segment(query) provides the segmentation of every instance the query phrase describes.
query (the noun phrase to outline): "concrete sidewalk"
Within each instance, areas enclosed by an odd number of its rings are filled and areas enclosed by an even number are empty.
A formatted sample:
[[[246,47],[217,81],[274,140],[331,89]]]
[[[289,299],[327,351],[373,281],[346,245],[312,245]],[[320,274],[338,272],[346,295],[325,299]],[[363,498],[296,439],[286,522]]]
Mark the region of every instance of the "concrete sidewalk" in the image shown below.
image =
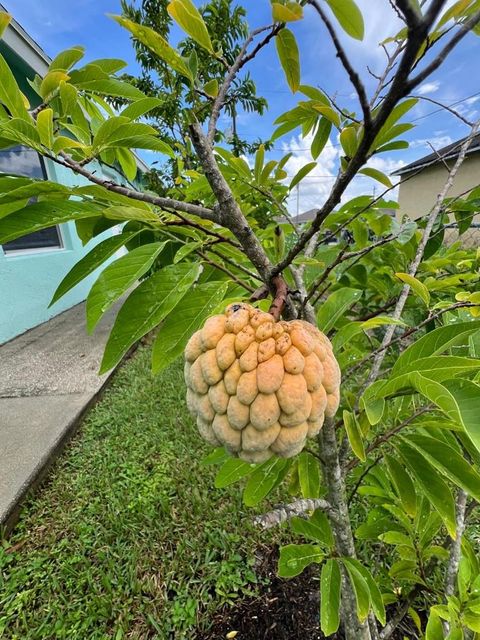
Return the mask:
[[[105,344],[118,307],[110,310],[102,320],[93,336],[87,336],[85,325],[85,307],[82,303],[14,339],[0,347],[0,525],[8,528],[15,522],[21,502],[30,488],[40,481],[48,466],[55,458],[74,430],[85,411],[94,401],[110,374],[97,375]]]

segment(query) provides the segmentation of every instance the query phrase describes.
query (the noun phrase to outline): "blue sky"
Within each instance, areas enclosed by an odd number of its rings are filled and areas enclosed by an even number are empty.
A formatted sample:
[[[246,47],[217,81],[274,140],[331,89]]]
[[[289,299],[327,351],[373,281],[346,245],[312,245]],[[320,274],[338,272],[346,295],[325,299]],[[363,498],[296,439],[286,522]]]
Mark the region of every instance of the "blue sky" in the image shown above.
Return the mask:
[[[128,61],[132,72],[137,68],[128,34],[105,14],[120,12],[120,0],[41,0],[2,0],[6,7],[50,56],[74,44],[86,45],[87,58],[104,57],[118,57]],[[300,46],[303,83],[318,86],[337,97],[339,103],[351,109],[356,109],[351,86],[341,66],[335,58],[328,36],[311,8],[306,8],[306,20],[291,25]],[[480,76],[478,72],[480,39],[469,34],[441,68],[420,88],[424,95],[449,104],[464,100],[455,107],[471,118],[479,117],[480,109]],[[417,126],[405,136],[411,143],[410,149],[386,154],[377,160],[376,167],[387,172],[431,152],[428,140],[436,149],[466,134],[467,128],[447,112],[438,112],[434,105],[421,101],[410,114]],[[267,98],[270,107],[267,115],[262,118],[251,114],[240,114],[238,128],[240,134],[249,139],[267,137],[277,116],[293,106],[297,99],[289,90],[279,66],[274,47],[268,47],[249,67],[259,92]],[[366,70],[367,66],[377,72],[382,70],[385,58],[377,43],[399,30],[398,22],[387,0],[357,0],[365,17],[366,33],[363,43],[359,43],[346,35],[342,36],[345,47],[371,91],[374,81]],[[332,136],[331,143],[319,160],[310,177],[301,185],[299,205],[301,210],[317,205],[324,199],[338,165],[338,140]],[[308,142],[294,135],[288,135],[276,143],[270,157],[277,158],[292,150],[294,155],[288,166],[291,175],[310,159]],[[251,28],[267,24],[271,21],[269,0],[244,0]],[[350,196],[372,191],[375,187],[368,178],[358,179],[349,192]],[[296,197],[290,208],[296,209]]]

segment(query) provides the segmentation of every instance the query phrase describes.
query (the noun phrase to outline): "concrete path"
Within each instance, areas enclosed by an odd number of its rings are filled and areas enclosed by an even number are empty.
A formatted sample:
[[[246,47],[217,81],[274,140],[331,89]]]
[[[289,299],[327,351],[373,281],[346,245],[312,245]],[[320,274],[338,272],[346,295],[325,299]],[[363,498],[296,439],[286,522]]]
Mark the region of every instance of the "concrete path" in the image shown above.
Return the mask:
[[[17,517],[20,503],[30,488],[41,479],[43,474],[74,430],[84,412],[94,400],[110,375],[97,376],[104,347],[117,310],[115,307],[107,313],[92,336],[86,334],[84,304],[80,304],[0,347],[0,526],[9,528]]]

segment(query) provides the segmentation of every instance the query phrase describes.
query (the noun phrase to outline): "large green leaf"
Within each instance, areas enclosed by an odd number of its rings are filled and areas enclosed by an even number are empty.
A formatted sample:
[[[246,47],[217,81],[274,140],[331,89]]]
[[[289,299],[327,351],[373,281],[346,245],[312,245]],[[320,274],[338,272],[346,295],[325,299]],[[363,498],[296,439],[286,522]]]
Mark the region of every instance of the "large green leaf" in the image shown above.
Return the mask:
[[[334,540],[332,531],[327,517],[324,512],[319,509],[316,509],[312,516],[307,519],[302,517],[296,517],[291,518],[290,523],[293,531],[307,538],[312,539],[328,549],[334,548]]]
[[[291,544],[280,548],[280,556],[278,566],[278,573],[280,577],[293,577],[300,574],[308,566],[313,563],[321,563],[326,554],[321,549],[318,545],[306,544]]]
[[[410,434],[406,437],[400,437],[401,441],[406,445],[414,448],[439,470],[451,481],[465,490],[467,493],[478,501],[480,501],[480,476],[458,451],[440,439],[420,434]]]
[[[364,24],[363,17],[356,3],[352,0],[326,0],[340,24],[347,34],[356,39],[362,40],[364,36]]]
[[[70,290],[77,284],[94,271],[101,265],[119,249],[135,236],[137,232],[129,232],[116,235],[106,239],[98,244],[78,262],[74,266],[65,276],[57,288],[53,296],[49,306],[53,304]]]
[[[410,287],[414,292],[424,303],[428,307],[430,300],[430,293],[426,286],[419,280],[410,274],[401,272],[394,273],[399,279]]]
[[[123,27],[130,31],[132,35],[170,66],[180,74],[193,81],[192,75],[186,63],[176,50],[172,48],[166,40],[162,36],[152,29],[143,25],[138,24],[128,19],[121,16],[110,16],[115,20]]]
[[[298,474],[301,491],[303,498],[318,498],[320,494],[320,474],[319,461],[309,453],[304,451],[299,455],[298,462]]]
[[[320,119],[316,132],[312,141],[311,148],[311,154],[314,160],[316,160],[323,150],[325,146],[328,141],[331,132],[332,124],[329,120],[324,117]]]
[[[72,220],[77,220],[97,216],[102,212],[101,208],[91,203],[76,202],[67,200],[57,200],[49,202],[38,202],[27,206],[1,219],[0,220],[0,245],[30,233]]]
[[[343,413],[343,420],[348,439],[353,452],[361,461],[365,461],[366,457],[363,441],[363,435],[354,413],[344,410]]]
[[[144,99],[146,95],[134,86],[126,82],[112,78],[107,79],[98,79],[74,83],[77,88],[92,92],[99,93],[104,95],[130,99],[135,100]]]
[[[167,6],[167,11],[172,17],[187,34],[210,53],[214,53],[213,46],[205,23],[201,15],[191,0],[172,0]]]
[[[198,277],[202,266],[198,265],[186,264],[172,265],[158,271],[142,283],[131,293],[118,314],[107,344],[99,372],[104,373],[116,365],[131,346],[147,333],[158,325],[175,307],[190,289]]]
[[[30,121],[30,117],[26,108],[24,98],[19,88],[12,71],[2,55],[0,55],[0,75],[1,79],[0,86],[0,103],[6,106],[11,114],[26,121]]]
[[[215,488],[224,488],[236,482],[242,478],[252,473],[254,469],[254,467],[246,462],[236,458],[229,458],[224,463],[217,473],[215,480]]]
[[[180,301],[173,314],[169,315],[163,324],[153,346],[152,365],[153,373],[158,373],[176,359],[183,351],[191,335],[202,326],[207,317],[209,317],[224,297],[228,287],[228,283],[211,282],[197,286],[191,293]]]
[[[480,330],[480,321],[473,321],[444,326],[428,333],[405,350],[398,358],[393,368],[392,373],[397,374],[411,362],[418,359],[440,354],[453,346],[461,344],[468,344],[468,336]]]
[[[448,380],[443,385],[455,400],[460,421],[464,428],[467,435],[474,446],[480,453],[480,386],[469,380]]]
[[[321,629],[325,636],[330,636],[338,630],[340,622],[341,584],[341,572],[336,559],[328,559],[322,567],[320,583],[321,605],[320,613]]]
[[[369,588],[367,582],[352,559],[348,558],[341,558],[342,561],[346,569],[356,598],[357,614],[360,621],[365,621],[369,613],[371,600]]]
[[[340,319],[349,307],[361,297],[363,291],[344,287],[334,292],[328,298],[319,308],[317,315],[317,323],[320,330],[326,333],[335,326],[336,322]]]
[[[54,58],[50,64],[49,69],[51,71],[59,70],[62,71],[67,71],[77,63],[81,59],[82,59],[85,53],[85,48],[81,46],[75,46],[71,48],[61,52]]]
[[[300,168],[293,178],[288,188],[291,190],[298,184],[302,181],[304,177],[308,175],[318,164],[315,162],[310,162]]]
[[[162,104],[162,100],[160,98],[150,97],[146,97],[146,98],[138,100],[132,103],[126,107],[121,111],[120,116],[133,120],[134,120],[140,117],[159,106]]]
[[[278,56],[289,86],[293,93],[299,89],[300,83],[300,66],[298,46],[294,35],[291,31],[285,28],[280,31],[276,37],[276,45]]]
[[[416,513],[416,491],[412,480],[410,476],[403,466],[399,463],[397,459],[387,454],[383,456],[385,461],[386,462],[389,474],[394,485],[403,507],[408,515],[414,517]]]
[[[350,564],[356,567],[357,571],[361,574],[367,584],[372,608],[375,615],[382,625],[385,625],[386,621],[386,613],[381,593],[374,578],[368,569],[355,559],[348,559]]]
[[[166,242],[158,242],[144,245],[136,248],[107,266],[98,277],[88,295],[86,303],[87,327],[88,332],[92,332],[103,314],[113,305],[116,300],[133,286],[138,280],[143,275],[151,268],[156,258],[165,246]]]
[[[414,449],[403,444],[394,444],[401,457],[410,470],[415,481],[442,518],[450,535],[455,538],[456,527],[454,499],[448,486],[442,478],[439,472],[418,452]]]
[[[285,476],[290,466],[290,461],[283,458],[272,457],[271,459],[258,466],[249,478],[243,494],[243,501],[246,506],[255,506],[273,490]]]

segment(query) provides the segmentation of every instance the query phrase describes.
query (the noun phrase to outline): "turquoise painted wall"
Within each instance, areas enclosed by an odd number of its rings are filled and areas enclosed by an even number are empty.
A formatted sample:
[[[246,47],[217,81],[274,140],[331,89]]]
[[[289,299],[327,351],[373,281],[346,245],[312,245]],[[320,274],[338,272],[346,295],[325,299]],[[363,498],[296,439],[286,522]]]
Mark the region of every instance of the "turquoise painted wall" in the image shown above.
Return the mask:
[[[91,286],[98,275],[98,271],[80,283],[49,309],[48,305],[60,281],[79,259],[84,255],[98,242],[112,234],[112,230],[107,231],[90,242],[84,247],[77,235],[74,223],[68,223],[60,227],[64,247],[60,249],[44,250],[32,252],[23,252],[16,254],[5,254],[0,247],[0,344],[45,321],[63,311],[77,304],[85,299]],[[47,163],[46,168],[49,179],[71,186],[89,183],[84,178],[77,176],[71,171],[52,163]],[[105,177],[113,178],[111,174]]]

